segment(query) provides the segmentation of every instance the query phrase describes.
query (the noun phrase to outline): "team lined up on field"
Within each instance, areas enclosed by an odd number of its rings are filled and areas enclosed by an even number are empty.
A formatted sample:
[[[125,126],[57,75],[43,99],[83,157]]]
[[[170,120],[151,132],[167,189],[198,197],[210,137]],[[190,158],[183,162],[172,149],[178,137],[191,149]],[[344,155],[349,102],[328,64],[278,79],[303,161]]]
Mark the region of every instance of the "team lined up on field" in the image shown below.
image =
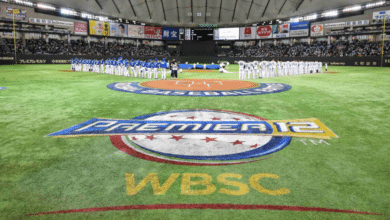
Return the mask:
[[[299,75],[303,74],[316,73],[322,73],[322,66],[323,66],[322,62],[306,62],[302,61],[298,62],[296,61],[288,62],[290,61],[285,62],[265,61],[255,61],[251,62],[239,61],[239,79],[244,79],[242,80],[248,79],[252,76],[253,79],[258,78],[263,78],[281,76]],[[327,69],[327,64],[325,64],[325,69]]]
[[[158,79],[158,70],[160,67],[162,75],[162,79],[166,79],[167,68],[169,68],[169,64],[163,57],[162,61],[158,62],[157,58],[153,62],[150,58],[148,62],[139,60],[134,61],[134,59],[128,60],[121,57],[116,60],[116,58],[110,58],[106,60],[90,60],[79,58],[71,59],[71,69],[74,71],[81,71],[88,72],[103,73],[113,75],[121,75],[129,77],[134,77],[147,78],[152,79],[152,75],[154,75],[154,79]]]

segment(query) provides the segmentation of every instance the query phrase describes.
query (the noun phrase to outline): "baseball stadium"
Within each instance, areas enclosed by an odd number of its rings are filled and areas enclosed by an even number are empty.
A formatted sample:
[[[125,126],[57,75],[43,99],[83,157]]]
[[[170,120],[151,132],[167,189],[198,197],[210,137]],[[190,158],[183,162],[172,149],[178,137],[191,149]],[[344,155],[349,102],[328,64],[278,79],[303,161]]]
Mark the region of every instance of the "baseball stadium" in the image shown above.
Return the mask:
[[[0,0],[0,219],[159,219],[346,219],[390,220],[390,124],[390,46],[390,1],[365,0],[67,0]]]

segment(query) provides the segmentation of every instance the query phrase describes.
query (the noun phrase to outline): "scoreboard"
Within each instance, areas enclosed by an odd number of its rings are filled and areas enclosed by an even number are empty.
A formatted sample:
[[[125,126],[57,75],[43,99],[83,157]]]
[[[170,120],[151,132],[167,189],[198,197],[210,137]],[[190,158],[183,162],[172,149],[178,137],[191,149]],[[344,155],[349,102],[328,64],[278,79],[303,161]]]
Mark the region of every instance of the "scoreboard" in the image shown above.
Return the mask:
[[[213,41],[214,39],[214,29],[212,28],[186,28],[185,33],[185,40],[198,41]]]

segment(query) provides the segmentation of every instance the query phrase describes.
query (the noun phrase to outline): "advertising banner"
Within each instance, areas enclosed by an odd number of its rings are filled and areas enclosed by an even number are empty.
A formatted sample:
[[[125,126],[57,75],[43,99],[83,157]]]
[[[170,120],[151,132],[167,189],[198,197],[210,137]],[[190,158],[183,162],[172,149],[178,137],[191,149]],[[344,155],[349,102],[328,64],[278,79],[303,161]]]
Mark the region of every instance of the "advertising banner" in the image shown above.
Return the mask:
[[[256,27],[241,27],[240,30],[240,39],[248,39],[248,40],[252,39],[256,39]]]
[[[145,38],[152,39],[162,39],[162,27],[156,27],[146,26],[144,27],[145,31]]]
[[[88,28],[86,23],[76,22],[74,24],[74,34],[81,35],[87,35],[88,33]]]
[[[269,26],[263,26],[257,27],[256,34],[256,39],[263,39],[272,38],[272,26],[268,25]]]
[[[128,37],[135,38],[145,38],[144,31],[144,26],[138,25],[128,25]]]
[[[346,22],[346,26],[362,26],[369,25],[369,20],[360,20],[358,21],[348,21]]]
[[[387,18],[385,19],[390,19],[390,10],[386,10],[388,11],[381,11],[373,12],[373,19],[377,20],[378,19],[383,20],[385,16]]]
[[[15,14],[15,18],[26,18],[26,11],[25,9],[21,9],[17,8],[7,7],[6,10],[6,15],[9,16],[13,16],[13,14]]]
[[[311,28],[311,36],[321,36],[323,35],[323,31],[324,29],[323,24],[318,24],[316,25],[312,25]]]
[[[163,27],[162,30],[162,39],[171,40],[178,40],[178,28],[173,28]]]
[[[239,40],[240,30],[237,26],[237,28],[219,28],[218,30],[219,40]]]
[[[290,23],[290,37],[296,37],[305,36],[309,36],[309,22],[307,21],[304,22]]]
[[[73,24],[75,23],[71,22],[56,20],[52,20],[52,24],[54,25],[61,26],[68,26],[70,27],[75,25]]]
[[[124,24],[114,23],[110,23],[110,36],[123,37],[127,37],[128,35],[128,31],[127,29],[128,25]]]
[[[104,22],[100,21],[90,20],[89,23],[89,31],[90,35],[106,36],[110,36],[109,22]]]
[[[274,38],[284,38],[289,37],[290,25],[288,24],[279,24],[277,25],[273,25],[272,28],[272,33]]]
[[[34,18],[29,18],[29,23],[43,24],[47,25],[46,24],[50,25],[52,24],[52,20],[48,19]]]
[[[325,24],[325,28],[339,28],[344,27],[346,26],[346,22],[339,22],[335,23],[331,23]]]

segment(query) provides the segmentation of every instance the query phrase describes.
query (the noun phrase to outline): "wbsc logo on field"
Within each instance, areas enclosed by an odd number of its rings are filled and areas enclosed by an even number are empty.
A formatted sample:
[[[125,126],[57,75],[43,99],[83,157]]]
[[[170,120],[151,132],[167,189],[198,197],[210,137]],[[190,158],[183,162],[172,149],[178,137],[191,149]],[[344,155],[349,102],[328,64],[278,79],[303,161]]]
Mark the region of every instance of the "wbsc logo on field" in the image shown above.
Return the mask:
[[[191,83],[187,84],[189,85],[188,90],[181,90],[161,89],[148,87],[144,87],[138,82],[133,82],[127,83],[121,82],[123,83],[113,83],[108,85],[107,88],[117,91],[130,93],[141,94],[153,95],[176,96],[199,97],[213,97],[236,96],[261,95],[277,93],[284,92],[290,90],[292,87],[286,84],[280,83],[264,83],[256,84],[256,87],[247,89],[229,90],[217,90],[201,91],[191,90]],[[223,81],[219,84],[217,79],[213,84],[214,88],[221,84],[226,82]],[[210,85],[209,83],[204,85]]]
[[[145,160],[172,164],[202,166],[238,164],[257,161],[281,150],[290,144],[292,137],[301,137],[327,139],[337,136],[316,118],[287,120],[269,120],[257,116],[235,112],[219,110],[180,110],[176,111],[162,112],[137,117],[129,120],[107,119],[93,119],[46,136],[53,137],[102,136],[109,136],[113,145],[120,150],[128,154]]]

